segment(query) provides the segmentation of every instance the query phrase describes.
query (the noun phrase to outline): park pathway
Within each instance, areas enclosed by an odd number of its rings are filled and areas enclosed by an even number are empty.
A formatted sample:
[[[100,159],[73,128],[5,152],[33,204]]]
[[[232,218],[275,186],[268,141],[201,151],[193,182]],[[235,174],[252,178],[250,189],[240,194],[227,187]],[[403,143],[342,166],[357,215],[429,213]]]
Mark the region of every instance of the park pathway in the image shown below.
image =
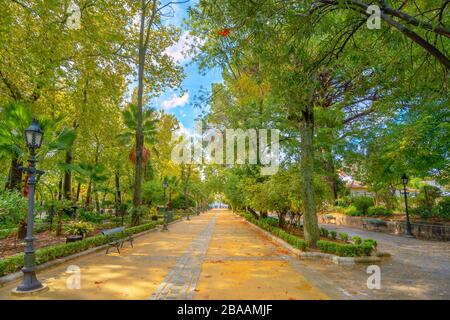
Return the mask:
[[[38,277],[49,286],[49,291],[26,298],[37,299],[329,299],[327,295],[309,282],[295,265],[293,257],[283,248],[273,243],[241,218],[226,210],[213,210],[201,215],[193,217],[190,221],[183,221],[170,225],[168,232],[155,231],[136,239],[134,249],[126,245],[120,253],[112,252],[107,255],[102,251],[72,260],[60,265],[39,272]],[[67,271],[69,266],[79,267],[81,279],[81,289],[67,289],[67,281],[75,275]],[[9,293],[20,281],[15,281],[0,288],[0,299],[21,299]]]
[[[381,250],[391,252],[393,257],[378,264],[381,270],[381,290],[370,290],[367,286],[367,265],[337,265],[323,261],[300,260],[262,234],[259,230],[228,210],[213,210],[199,216],[170,225],[168,233],[156,230],[136,239],[134,249],[126,245],[120,254],[113,252],[107,255],[103,250],[42,271],[37,276],[50,287],[49,291],[27,298],[38,299],[155,299],[167,300],[180,299],[373,299],[450,299],[450,243],[424,241],[328,225],[328,229],[333,229],[376,239]],[[75,275],[66,270],[79,267],[81,279],[81,289],[69,289],[66,282]],[[0,299],[19,299],[9,293],[20,281],[15,281],[0,288]]]

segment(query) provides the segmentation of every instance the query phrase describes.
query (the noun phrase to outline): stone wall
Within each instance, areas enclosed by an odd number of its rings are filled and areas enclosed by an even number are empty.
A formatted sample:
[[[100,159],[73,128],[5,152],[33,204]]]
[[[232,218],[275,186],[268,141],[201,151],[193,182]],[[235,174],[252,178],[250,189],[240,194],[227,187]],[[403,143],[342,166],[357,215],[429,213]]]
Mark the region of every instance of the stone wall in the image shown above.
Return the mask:
[[[359,217],[349,216],[338,213],[328,213],[330,214],[319,215],[319,223],[330,223],[345,226],[359,228],[371,231],[375,231],[399,235],[401,234],[405,234],[405,222],[399,221],[391,221],[365,217]],[[441,224],[419,223],[411,223],[413,235],[417,238],[422,239],[431,240],[450,241],[450,225]]]

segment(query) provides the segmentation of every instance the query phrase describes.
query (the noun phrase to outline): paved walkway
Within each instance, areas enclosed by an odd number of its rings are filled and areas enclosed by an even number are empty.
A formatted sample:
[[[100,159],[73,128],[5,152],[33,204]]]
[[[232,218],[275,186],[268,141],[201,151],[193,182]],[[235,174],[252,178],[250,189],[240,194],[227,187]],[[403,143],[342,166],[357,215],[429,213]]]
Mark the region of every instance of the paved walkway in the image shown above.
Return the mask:
[[[226,210],[215,210],[169,226],[169,232],[155,231],[136,239],[134,249],[126,245],[120,254],[113,252],[107,255],[101,251],[40,272],[37,276],[49,286],[50,290],[30,298],[35,299],[330,299],[450,299],[450,243],[424,241],[327,224],[327,228],[377,239],[380,250],[390,252],[394,256],[378,264],[381,269],[381,290],[371,290],[367,288],[367,265],[341,266],[322,261],[304,261],[294,257],[282,247],[267,238],[241,218]],[[69,289],[66,284],[75,274],[68,272],[68,266],[78,266],[81,274],[81,289]],[[0,289],[0,299],[19,299],[9,293],[20,281],[16,281]]]
[[[330,230],[348,233],[350,237],[356,235],[365,238],[371,238],[377,241],[379,251],[389,252],[393,256],[379,264],[381,271],[381,290],[368,290],[353,283],[360,283],[363,266],[355,266],[351,268],[343,268],[342,273],[343,277],[334,277],[327,267],[317,268],[310,268],[322,273],[339,288],[342,293],[350,298],[368,298],[375,299],[379,298],[398,299],[450,299],[450,242],[443,242],[412,239],[400,236],[335,225],[322,225]],[[348,281],[343,279],[353,279]]]
[[[287,251],[268,240],[239,217],[226,210],[214,210],[188,220],[169,226],[170,232],[157,231],[136,239],[134,248],[125,246],[120,255],[114,252],[107,255],[102,251],[70,261],[65,264],[39,272],[38,277],[50,287],[49,291],[30,297],[34,299],[328,299],[327,295],[311,284],[291,262],[292,258]],[[81,289],[67,289],[67,282],[75,275],[67,271],[70,264],[80,268],[81,278]],[[0,299],[19,299],[9,293],[20,281],[16,281],[0,289]]]

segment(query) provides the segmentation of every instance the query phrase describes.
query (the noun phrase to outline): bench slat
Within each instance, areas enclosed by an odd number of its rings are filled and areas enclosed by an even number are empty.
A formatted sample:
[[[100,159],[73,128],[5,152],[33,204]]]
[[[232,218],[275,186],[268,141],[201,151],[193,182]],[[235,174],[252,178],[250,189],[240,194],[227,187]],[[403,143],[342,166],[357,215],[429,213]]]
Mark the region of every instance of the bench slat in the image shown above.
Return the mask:
[[[102,234],[105,235],[110,235],[122,232],[125,230],[125,227],[119,227],[117,228],[105,230],[102,230]]]

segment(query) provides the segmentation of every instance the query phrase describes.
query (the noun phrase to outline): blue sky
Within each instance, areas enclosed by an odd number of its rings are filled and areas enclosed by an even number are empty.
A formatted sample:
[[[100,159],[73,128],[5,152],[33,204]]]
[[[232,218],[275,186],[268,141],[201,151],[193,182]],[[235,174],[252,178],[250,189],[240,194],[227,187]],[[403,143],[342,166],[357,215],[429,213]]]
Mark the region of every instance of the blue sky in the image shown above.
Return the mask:
[[[192,0],[187,3],[174,5],[174,14],[173,18],[168,18],[166,23],[171,24],[175,24],[183,29],[181,38],[179,42],[167,51],[170,56],[179,64],[183,66],[185,71],[186,76],[182,83],[180,88],[175,90],[167,90],[159,97],[152,102],[152,107],[159,109],[163,109],[168,113],[175,115],[179,120],[182,126],[182,129],[186,129],[192,132],[194,120],[199,114],[201,110],[194,108],[192,103],[194,98],[202,88],[210,90],[212,83],[222,82],[221,70],[217,68],[209,70],[205,74],[201,74],[196,63],[191,63],[191,58],[187,57],[183,54],[191,39],[185,26],[183,26],[183,19],[188,18],[188,7],[196,4],[197,0]]]

